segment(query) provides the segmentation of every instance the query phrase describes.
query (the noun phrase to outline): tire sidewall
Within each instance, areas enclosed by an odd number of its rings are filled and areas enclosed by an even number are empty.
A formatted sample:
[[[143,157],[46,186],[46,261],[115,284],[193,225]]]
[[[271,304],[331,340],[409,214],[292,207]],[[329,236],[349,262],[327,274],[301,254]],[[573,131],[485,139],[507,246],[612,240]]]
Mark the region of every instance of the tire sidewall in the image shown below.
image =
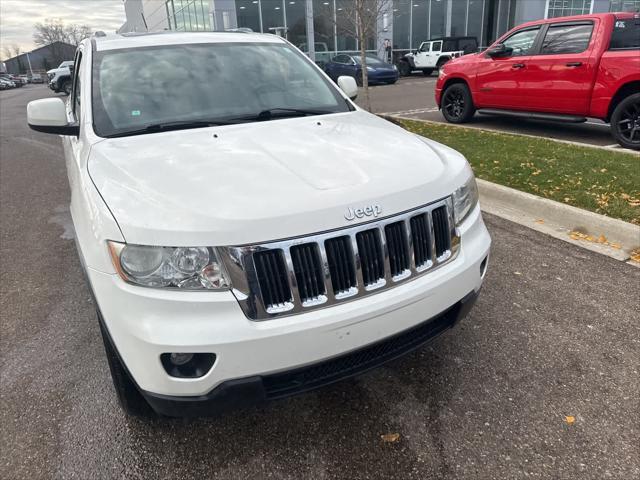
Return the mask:
[[[466,123],[472,118],[475,113],[475,109],[472,97],[468,87],[464,84],[460,83],[456,83],[448,87],[444,92],[442,98],[441,110],[444,117],[449,123]],[[453,117],[449,116],[444,107],[444,101],[449,92],[456,90],[461,92],[465,101],[465,109],[463,113],[460,117]]]
[[[618,122],[623,112],[628,105],[634,103],[640,103],[640,93],[636,93],[628,96],[620,102],[618,104],[614,110],[610,120],[611,130],[613,138],[623,147],[636,150],[640,150],[640,143],[632,144],[622,137],[618,128]]]

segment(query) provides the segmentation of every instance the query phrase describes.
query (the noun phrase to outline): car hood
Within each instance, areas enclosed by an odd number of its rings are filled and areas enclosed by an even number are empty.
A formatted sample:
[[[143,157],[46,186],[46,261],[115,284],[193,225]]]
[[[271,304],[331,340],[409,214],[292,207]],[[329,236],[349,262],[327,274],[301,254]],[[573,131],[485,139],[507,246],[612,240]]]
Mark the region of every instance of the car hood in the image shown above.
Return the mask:
[[[354,225],[374,218],[350,221],[345,218],[348,209],[379,205],[382,217],[399,213],[450,195],[468,177],[468,165],[460,154],[437,143],[428,141],[369,113],[356,112],[168,132],[102,140],[93,146],[88,163],[89,174],[129,243],[172,246],[203,245],[217,246],[256,243],[304,235]]]

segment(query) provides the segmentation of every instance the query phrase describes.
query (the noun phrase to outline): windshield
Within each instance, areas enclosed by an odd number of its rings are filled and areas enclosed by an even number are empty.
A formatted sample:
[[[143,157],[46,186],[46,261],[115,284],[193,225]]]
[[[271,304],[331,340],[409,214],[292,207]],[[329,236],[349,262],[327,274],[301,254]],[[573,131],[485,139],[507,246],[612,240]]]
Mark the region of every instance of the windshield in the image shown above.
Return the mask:
[[[93,65],[93,112],[94,128],[97,134],[104,137],[125,135],[129,132],[139,134],[140,130],[150,126],[170,123],[174,125],[202,122],[213,124],[271,120],[279,115],[264,115],[265,111],[278,111],[284,116],[341,112],[350,111],[349,104],[303,55],[289,45],[281,43],[210,43],[204,44],[176,45],[97,52]]]

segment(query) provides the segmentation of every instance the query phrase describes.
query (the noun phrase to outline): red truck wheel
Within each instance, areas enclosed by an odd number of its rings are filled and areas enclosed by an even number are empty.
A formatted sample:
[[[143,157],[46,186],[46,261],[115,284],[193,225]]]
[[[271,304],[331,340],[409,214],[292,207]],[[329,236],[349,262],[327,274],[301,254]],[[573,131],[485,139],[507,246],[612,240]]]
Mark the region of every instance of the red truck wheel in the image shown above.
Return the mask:
[[[611,118],[611,128],[613,136],[618,143],[623,147],[636,150],[640,150],[640,92],[627,97],[616,106]]]

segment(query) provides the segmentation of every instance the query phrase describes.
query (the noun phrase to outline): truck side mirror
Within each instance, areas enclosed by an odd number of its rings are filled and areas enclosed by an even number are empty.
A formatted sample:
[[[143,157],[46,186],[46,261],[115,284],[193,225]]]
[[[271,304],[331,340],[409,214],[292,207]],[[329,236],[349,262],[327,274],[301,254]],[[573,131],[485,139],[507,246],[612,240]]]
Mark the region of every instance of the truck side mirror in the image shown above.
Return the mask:
[[[514,50],[512,48],[506,47],[504,44],[500,43],[491,47],[487,50],[487,54],[492,58],[497,58],[510,56]]]

